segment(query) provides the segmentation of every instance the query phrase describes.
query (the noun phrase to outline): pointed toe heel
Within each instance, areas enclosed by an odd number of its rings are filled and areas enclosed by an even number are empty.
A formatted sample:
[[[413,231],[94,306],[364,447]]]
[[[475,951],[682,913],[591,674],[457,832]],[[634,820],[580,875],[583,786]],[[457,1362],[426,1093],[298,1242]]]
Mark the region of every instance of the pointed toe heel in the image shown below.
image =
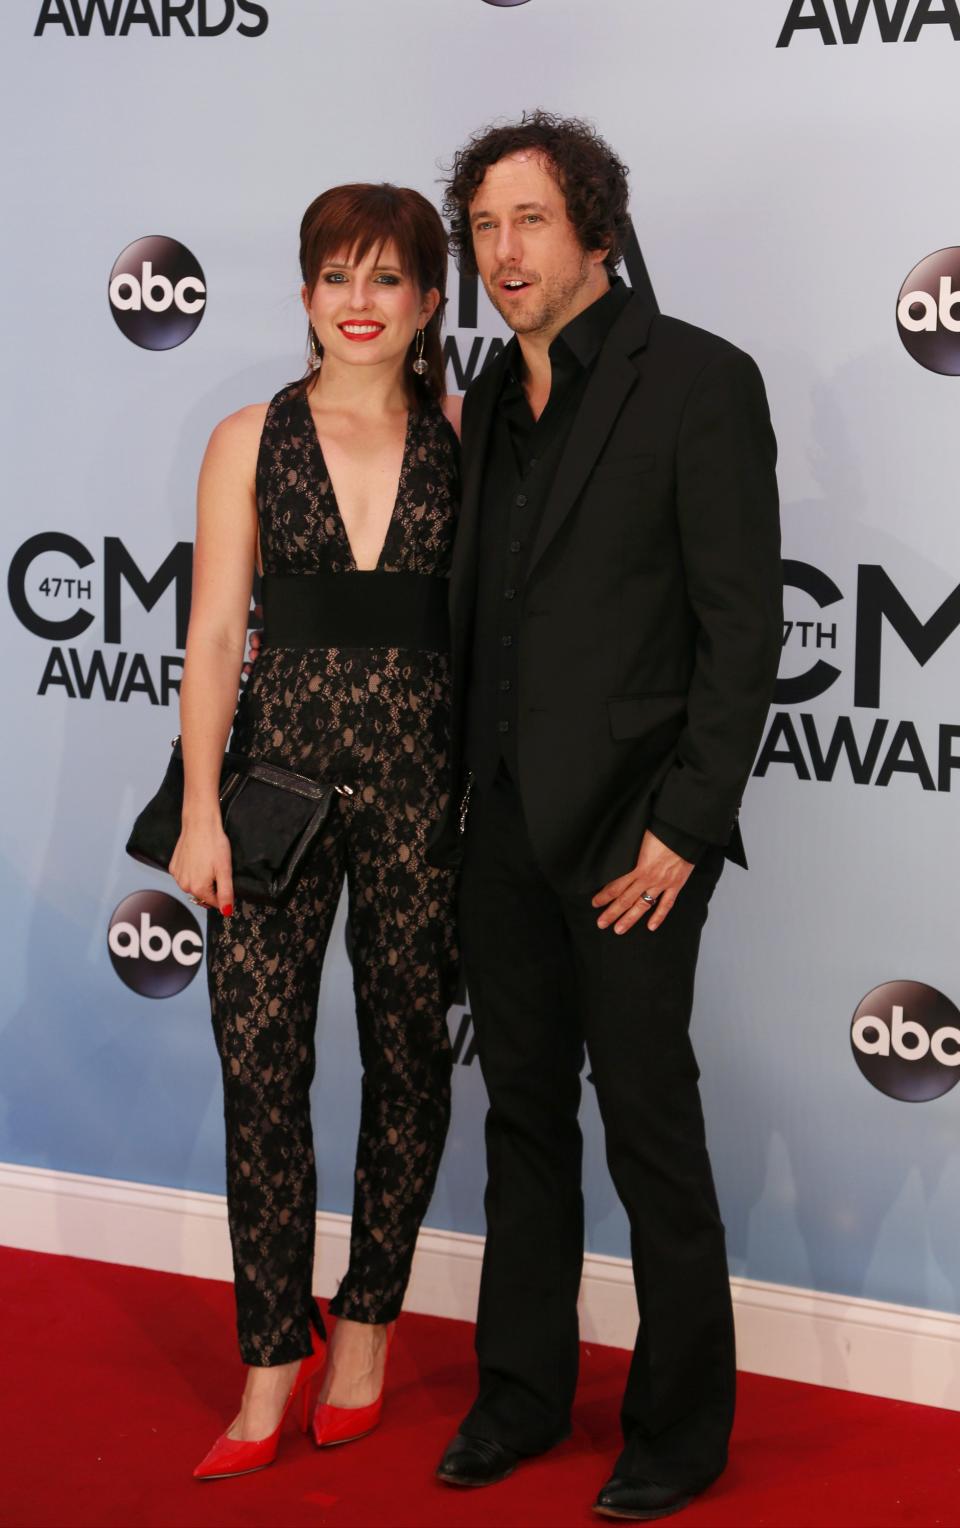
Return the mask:
[[[266,1438],[252,1441],[230,1438],[226,1432],[220,1435],[193,1472],[193,1478],[199,1480],[223,1479],[251,1473],[270,1466],[276,1458],[281,1433],[288,1414],[293,1410],[298,1423],[304,1434],[309,1432],[313,1386],[323,1366],[325,1354],[315,1341],[313,1353],[301,1362],[275,1431]]]
[[[193,1471],[193,1478],[200,1480],[223,1479],[250,1473],[264,1468],[273,1463],[276,1457],[282,1423],[273,1434],[262,1440],[248,1441],[231,1439],[225,1432],[215,1442],[204,1458]]]
[[[372,1432],[379,1424],[382,1414],[386,1381],[386,1361],[384,1375],[379,1395],[373,1402],[365,1406],[352,1408],[331,1405],[325,1402],[318,1402],[313,1415],[312,1430],[314,1442],[319,1449],[359,1440]],[[386,1343],[387,1348],[386,1357],[388,1362],[395,1327],[391,1325],[388,1329]]]
[[[358,1440],[372,1432],[381,1421],[383,1398],[381,1393],[377,1400],[367,1406],[356,1408],[346,1408],[319,1402],[314,1413],[312,1431],[315,1444],[321,1448]]]

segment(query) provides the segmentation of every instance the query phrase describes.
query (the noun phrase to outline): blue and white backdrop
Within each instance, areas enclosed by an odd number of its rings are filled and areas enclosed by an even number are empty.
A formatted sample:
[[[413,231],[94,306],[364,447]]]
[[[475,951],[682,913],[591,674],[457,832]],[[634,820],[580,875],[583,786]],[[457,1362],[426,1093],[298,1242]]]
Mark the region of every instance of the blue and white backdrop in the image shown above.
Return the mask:
[[[760,361],[780,441],[787,599],[780,689],[742,814],[750,871],[727,871],[707,931],[694,1018],[746,1366],[960,1406],[960,1143],[960,972],[956,928],[957,793],[960,789],[960,546],[956,502],[960,449],[960,231],[955,194],[960,8],[951,0],[368,0],[7,0],[0,11],[7,146],[3,564],[10,570],[2,633],[6,774],[0,907],[6,944],[0,1025],[0,1237],[21,1244],[224,1274],[222,1123],[197,933],[185,904],[134,896],[176,889],[124,856],[125,835],[173,737],[189,590],[196,472],[210,428],[231,409],[269,396],[304,366],[296,249],[299,215],[319,189],[347,179],[393,179],[437,197],[440,165],[476,126],[534,105],[590,116],[631,165],[633,222],[662,308],[728,336]],[[469,1316],[482,1216],[484,1100],[466,1002],[449,1015],[457,1056],[454,1124],[411,1298],[422,1306]],[[321,1160],[321,1285],[342,1268],[360,1073],[342,914],[321,996],[315,1109]],[[595,1100],[584,1088],[588,1233],[585,1328],[609,1340],[631,1340],[626,1224],[606,1174]],[[483,297],[452,282],[448,346],[451,387],[459,390],[502,342],[504,331]]]

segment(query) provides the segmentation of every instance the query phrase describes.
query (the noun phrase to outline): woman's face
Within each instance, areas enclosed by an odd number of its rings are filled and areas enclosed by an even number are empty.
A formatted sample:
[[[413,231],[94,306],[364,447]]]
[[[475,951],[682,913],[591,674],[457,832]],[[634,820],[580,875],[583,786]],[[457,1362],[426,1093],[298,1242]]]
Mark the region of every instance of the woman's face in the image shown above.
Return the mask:
[[[401,365],[418,328],[424,327],[435,311],[440,298],[436,288],[423,295],[413,280],[402,271],[395,244],[391,241],[371,251],[357,264],[346,249],[321,267],[312,295],[302,287],[303,303],[325,356],[353,365]]]

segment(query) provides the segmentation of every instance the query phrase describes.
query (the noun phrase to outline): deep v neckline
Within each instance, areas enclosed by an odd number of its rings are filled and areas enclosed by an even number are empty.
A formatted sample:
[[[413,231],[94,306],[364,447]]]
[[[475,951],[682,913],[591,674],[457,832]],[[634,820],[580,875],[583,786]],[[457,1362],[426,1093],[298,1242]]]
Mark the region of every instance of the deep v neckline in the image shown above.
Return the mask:
[[[401,461],[396,492],[380,550],[374,566],[368,570],[359,568],[339,502],[332,475],[325,457],[316,422],[308,397],[304,393],[303,400],[308,416],[312,441],[322,473],[321,481],[326,481],[337,520],[353,571],[359,573],[379,571],[397,519],[408,470],[410,442],[414,410],[408,408]]]

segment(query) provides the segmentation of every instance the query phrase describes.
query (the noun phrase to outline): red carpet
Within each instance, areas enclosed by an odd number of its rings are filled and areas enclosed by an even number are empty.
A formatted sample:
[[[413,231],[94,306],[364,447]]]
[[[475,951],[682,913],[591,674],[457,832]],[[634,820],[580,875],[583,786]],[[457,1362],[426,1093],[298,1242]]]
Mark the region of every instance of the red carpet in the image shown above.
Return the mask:
[[[403,1316],[394,1345],[384,1423],[369,1439],[319,1455],[290,1424],[276,1465],[254,1476],[201,1485],[190,1478],[191,1469],[236,1409],[242,1375],[232,1342],[232,1289],[224,1284],[0,1248],[0,1306],[4,1313],[3,1382],[0,1398],[0,1522],[10,1528],[133,1528],[329,1525],[333,1528],[581,1528],[602,1522],[588,1508],[619,1448],[615,1414],[627,1356],[618,1350],[585,1347],[572,1438],[547,1458],[525,1466],[504,1484],[473,1493],[456,1492],[432,1480],[432,1468],[472,1395],[472,1329],[466,1324],[413,1315]],[[960,1524],[960,1415],[744,1374],[731,1464],[723,1478],[676,1522],[695,1528],[840,1528]]]

